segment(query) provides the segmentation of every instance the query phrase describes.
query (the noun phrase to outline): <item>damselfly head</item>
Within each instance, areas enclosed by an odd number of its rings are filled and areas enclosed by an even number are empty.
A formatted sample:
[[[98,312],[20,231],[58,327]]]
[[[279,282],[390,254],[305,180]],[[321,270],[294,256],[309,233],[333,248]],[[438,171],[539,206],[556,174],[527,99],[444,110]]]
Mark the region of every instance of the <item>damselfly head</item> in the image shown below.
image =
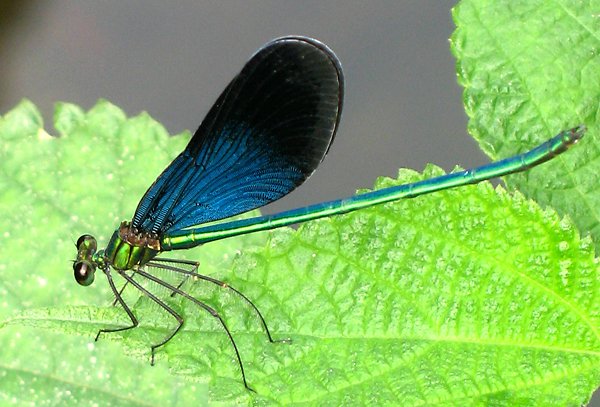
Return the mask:
[[[77,257],[73,265],[74,275],[75,279],[80,285],[87,286],[91,284],[94,280],[94,275],[96,267],[93,257],[97,249],[97,243],[94,237],[86,234],[79,237],[76,245],[77,245],[78,252]]]

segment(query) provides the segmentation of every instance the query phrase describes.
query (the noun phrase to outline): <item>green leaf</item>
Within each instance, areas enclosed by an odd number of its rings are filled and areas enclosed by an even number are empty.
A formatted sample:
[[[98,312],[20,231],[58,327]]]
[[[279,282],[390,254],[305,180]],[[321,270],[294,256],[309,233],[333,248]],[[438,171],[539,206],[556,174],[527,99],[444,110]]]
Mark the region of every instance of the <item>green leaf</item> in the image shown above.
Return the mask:
[[[562,214],[570,214],[581,230],[592,233],[598,249],[600,240],[600,196],[597,192],[600,179],[599,103],[600,99],[600,20],[598,16],[600,1],[567,1],[521,0],[506,2],[494,2],[478,0],[464,0],[452,11],[457,28],[451,38],[452,50],[457,59],[458,80],[464,87],[464,101],[469,120],[469,130],[486,153],[493,159],[509,156],[565,129],[583,123],[587,124],[586,148],[561,157],[543,172],[534,171],[508,178],[506,183],[542,204],[552,205]]]
[[[82,116],[75,107],[59,106],[56,119],[73,130],[60,138],[38,137],[43,132],[32,125],[20,141],[10,144],[9,166],[3,164],[2,212],[7,215],[0,255],[4,265],[0,286],[6,300],[0,325],[0,349],[4,350],[0,391],[8,399],[21,399],[24,374],[34,383],[31,401],[60,400],[69,388],[69,403],[172,404],[193,396],[206,397],[202,384],[209,383],[210,402],[229,404],[245,402],[294,404],[509,405],[578,404],[587,400],[600,381],[600,350],[598,290],[599,272],[591,238],[581,238],[569,218],[562,219],[551,209],[543,210],[519,194],[511,195],[486,183],[386,205],[289,229],[219,242],[182,253],[189,259],[201,259],[203,272],[227,281],[248,296],[263,312],[276,339],[290,338],[293,342],[269,344],[254,310],[232,291],[201,282],[186,282],[186,290],[220,312],[239,348],[249,382],[257,394],[244,389],[233,349],[219,322],[185,299],[158,293],[187,320],[183,330],[156,354],[157,367],[149,367],[150,345],[158,343],[176,327],[173,318],[133,289],[125,294],[140,322],[139,328],[101,336],[99,343],[90,342],[100,328],[126,326],[130,323],[120,307],[113,307],[100,274],[94,289],[76,286],[68,259],[76,254],[71,240],[83,233],[96,233],[104,244],[121,219],[128,219],[144,189],[185,143],[184,137],[171,138],[145,114],[127,120],[115,106],[102,102]],[[29,103],[24,103],[0,121],[0,129],[17,127],[11,120],[28,121],[37,114]],[[379,179],[377,188],[439,175],[441,170],[430,166],[423,176],[402,170],[398,181]],[[55,217],[48,229],[22,217],[27,212],[36,220]],[[3,198],[16,191],[14,202]],[[147,166],[141,173],[137,159]]]

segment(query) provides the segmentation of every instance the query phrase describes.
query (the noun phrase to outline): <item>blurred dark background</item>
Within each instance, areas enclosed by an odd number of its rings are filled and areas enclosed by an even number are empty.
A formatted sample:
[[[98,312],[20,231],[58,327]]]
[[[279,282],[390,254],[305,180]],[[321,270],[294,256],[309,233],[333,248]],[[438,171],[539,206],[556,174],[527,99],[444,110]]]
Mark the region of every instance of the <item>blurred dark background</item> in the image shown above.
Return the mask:
[[[450,53],[448,40],[454,28],[450,12],[454,2],[437,0],[370,2],[358,0],[300,1],[202,1],[192,0],[173,2],[142,0],[128,1],[58,0],[47,2],[0,0],[0,115],[5,113],[23,98],[30,98],[43,112],[47,129],[52,130],[51,121],[54,101],[68,101],[89,109],[100,98],[106,98],[133,115],[145,110],[174,133],[187,129],[194,131],[216,98],[255,50],[272,38],[288,34],[300,34],[314,37],[328,44],[342,61],[346,77],[346,97],[342,122],[336,141],[327,158],[309,182],[290,196],[268,207],[267,213],[354,194],[357,188],[370,187],[378,175],[394,176],[400,166],[420,170],[430,161],[450,171],[457,163],[466,168],[488,162],[466,131],[466,119],[462,104],[462,89],[456,84],[455,61]],[[597,396],[591,405],[600,406]]]
[[[151,1],[84,0],[76,1],[59,0],[51,2],[0,1],[0,114],[4,113],[25,97],[31,99],[42,110],[47,128],[51,130],[53,103],[57,101],[73,102],[88,110],[100,98],[106,98],[133,116],[144,109],[174,133],[187,129],[194,131],[216,98],[255,50],[274,37],[291,34],[312,36],[328,44],[342,61],[347,82],[345,105],[341,126],[336,141],[327,158],[307,184],[290,197],[269,207],[269,212],[353,194],[357,188],[370,187],[378,175],[395,176],[398,168],[407,167],[421,171],[425,163],[433,162],[449,170],[456,164],[474,166],[487,161],[466,131],[466,120],[461,99],[462,90],[456,83],[455,62],[450,53],[448,39],[454,29],[450,13],[454,2],[426,1],[365,2],[361,1],[183,1],[173,2]]]

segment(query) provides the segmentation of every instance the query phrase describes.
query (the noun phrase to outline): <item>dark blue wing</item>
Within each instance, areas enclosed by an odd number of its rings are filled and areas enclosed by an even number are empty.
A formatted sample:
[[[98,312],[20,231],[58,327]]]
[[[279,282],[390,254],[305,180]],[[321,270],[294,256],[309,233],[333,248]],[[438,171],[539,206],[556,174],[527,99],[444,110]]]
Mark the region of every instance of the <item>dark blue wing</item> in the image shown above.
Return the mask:
[[[227,217],[260,207],[287,194],[309,177],[325,156],[334,137],[340,118],[343,95],[343,78],[340,64],[333,52],[317,41],[302,37],[284,37],[268,43],[250,59],[217,100],[183,152],[167,167],[146,193],[138,205],[132,223],[137,229],[160,234]]]

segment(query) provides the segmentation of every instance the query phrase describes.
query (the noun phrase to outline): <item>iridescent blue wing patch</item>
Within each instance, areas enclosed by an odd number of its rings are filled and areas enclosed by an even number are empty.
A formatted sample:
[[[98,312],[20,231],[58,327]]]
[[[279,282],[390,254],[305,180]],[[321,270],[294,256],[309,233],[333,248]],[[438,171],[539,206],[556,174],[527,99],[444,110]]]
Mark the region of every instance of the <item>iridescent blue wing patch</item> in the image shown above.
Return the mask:
[[[340,118],[343,96],[343,76],[338,59],[326,46],[312,39],[301,37],[284,37],[268,43],[252,57],[219,97],[183,152],[167,167],[142,198],[133,217],[132,226],[145,231],[161,234],[228,217],[254,209],[276,200],[289,193],[308,178],[325,156],[334,137]]]

